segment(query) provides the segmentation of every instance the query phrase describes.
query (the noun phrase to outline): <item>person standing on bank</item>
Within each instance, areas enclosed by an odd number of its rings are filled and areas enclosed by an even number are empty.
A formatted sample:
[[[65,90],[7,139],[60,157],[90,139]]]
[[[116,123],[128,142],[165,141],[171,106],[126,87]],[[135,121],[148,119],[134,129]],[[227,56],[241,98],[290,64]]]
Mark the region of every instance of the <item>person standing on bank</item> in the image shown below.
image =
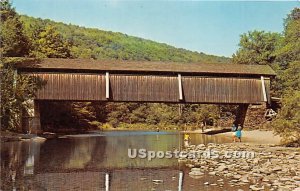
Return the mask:
[[[242,132],[242,126],[239,124],[236,132],[235,133],[236,138],[238,138],[239,142],[241,142]]]
[[[231,132],[232,130],[232,138],[233,142],[235,142],[236,136],[237,127],[234,123],[232,126]]]

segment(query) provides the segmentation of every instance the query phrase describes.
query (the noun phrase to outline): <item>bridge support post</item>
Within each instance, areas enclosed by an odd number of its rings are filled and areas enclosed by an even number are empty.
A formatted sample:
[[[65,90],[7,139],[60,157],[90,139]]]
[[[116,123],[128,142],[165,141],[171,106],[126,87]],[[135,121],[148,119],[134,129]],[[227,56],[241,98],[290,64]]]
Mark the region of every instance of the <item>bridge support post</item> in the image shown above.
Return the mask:
[[[21,115],[21,123],[20,127],[18,131],[21,133],[30,133],[31,131],[32,124],[33,120],[34,112],[34,100],[31,99],[26,101],[27,109],[23,109]]]
[[[249,107],[249,104],[239,104],[236,112],[236,118],[234,122],[235,125],[241,124],[239,125],[243,126],[244,124],[246,115],[248,107]]]
[[[31,116],[30,118],[29,112],[28,112],[24,109],[23,108],[21,115],[21,120],[20,125],[18,129],[18,132],[21,133],[27,133],[29,131],[30,127],[30,125],[29,127]]]
[[[34,101],[34,105],[33,118],[31,128],[31,133],[38,134],[42,132],[41,126],[40,115],[40,109],[39,102],[35,100]]]
[[[21,117],[21,121],[20,125],[19,132],[33,134],[37,134],[43,132],[41,131],[40,114],[40,110],[38,101],[34,100],[28,100],[27,102],[26,100],[27,107],[29,109],[24,109],[22,112]]]

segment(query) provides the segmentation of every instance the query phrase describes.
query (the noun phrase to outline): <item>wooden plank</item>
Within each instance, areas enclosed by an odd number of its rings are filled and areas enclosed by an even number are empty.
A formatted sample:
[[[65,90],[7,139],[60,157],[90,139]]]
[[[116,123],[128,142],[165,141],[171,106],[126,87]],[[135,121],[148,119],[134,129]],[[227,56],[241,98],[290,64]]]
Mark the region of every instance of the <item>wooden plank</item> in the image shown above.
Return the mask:
[[[106,99],[109,99],[110,97],[109,92],[110,88],[109,83],[110,85],[109,80],[109,72],[106,72],[106,80],[105,78],[106,82],[106,92],[105,96],[106,94]]]
[[[183,100],[183,94],[182,83],[181,74],[178,74],[178,85],[179,95],[179,99],[180,101]]]
[[[264,78],[262,75],[261,77],[262,90],[263,94],[263,101],[266,102],[267,102],[267,98],[265,85]]]

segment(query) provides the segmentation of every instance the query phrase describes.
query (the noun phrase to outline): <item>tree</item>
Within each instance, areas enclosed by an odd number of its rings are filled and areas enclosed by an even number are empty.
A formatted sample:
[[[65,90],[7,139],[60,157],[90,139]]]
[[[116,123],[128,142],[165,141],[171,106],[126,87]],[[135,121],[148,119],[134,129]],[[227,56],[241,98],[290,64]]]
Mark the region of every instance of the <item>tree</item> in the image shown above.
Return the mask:
[[[12,130],[16,130],[20,125],[22,113],[24,111],[28,111],[29,108],[31,108],[31,104],[28,101],[33,99],[37,90],[43,86],[44,82],[37,78],[27,75],[22,75],[17,73],[14,64],[19,61],[11,61],[7,62],[1,59],[1,68],[0,66],[1,74],[0,78],[1,104],[1,130],[6,129]]]
[[[193,114],[194,114],[197,121],[197,124],[203,123],[205,127],[210,121],[214,122],[218,119],[219,113],[218,107],[214,105],[200,105]]]
[[[285,21],[285,26],[284,37],[282,47],[278,50],[277,55],[277,62],[279,63],[280,69],[278,76],[279,81],[281,85],[281,95],[283,95],[282,104],[282,108],[280,109],[277,117],[271,124],[277,134],[281,136],[285,142],[291,142],[296,141],[300,142],[300,29],[300,9],[298,8],[293,9]]]
[[[300,29],[299,31],[300,25],[300,8],[294,8],[285,20],[284,27],[284,37],[283,39],[281,48],[276,52],[277,58],[278,59],[276,59],[279,64],[280,68],[283,70],[288,68],[289,64],[290,63],[296,60],[300,60]]]
[[[272,123],[271,125],[274,129],[276,133],[280,135],[283,139],[283,141],[287,143],[289,142],[300,141],[300,91],[298,90],[296,91],[292,91],[287,93],[284,97],[282,101],[283,106],[280,110],[277,117],[276,118]]]
[[[23,25],[21,21],[19,20],[20,16],[16,13],[14,8],[12,8],[10,2],[7,0],[1,0],[0,3],[1,26],[0,34],[1,38],[1,45],[0,52],[3,56],[8,57],[20,57],[25,56],[28,54],[29,48],[29,44],[27,36],[24,33]]]
[[[31,55],[37,57],[60,58],[69,58],[70,56],[70,50],[68,42],[64,41],[63,37],[59,34],[54,26],[48,25],[39,33],[39,34],[37,39],[34,40],[33,45],[33,50],[31,51]]]
[[[282,94],[284,94],[284,92],[291,92],[296,90],[300,91],[300,60],[298,61],[294,61],[290,63],[289,62],[289,67],[285,70],[284,70],[279,74],[279,78],[282,85],[281,89],[282,89],[281,95]]]
[[[239,45],[240,47],[237,52],[233,56],[233,62],[239,64],[251,64],[268,65],[272,65],[276,57],[275,52],[278,47],[280,44],[281,35],[277,33],[266,32],[262,31],[257,31],[255,30],[241,35],[240,41]]]
[[[108,113],[107,118],[107,122],[111,124],[113,127],[117,127],[121,122],[126,123],[130,123],[129,115],[128,115],[131,111],[131,104],[129,103],[110,103],[106,105],[106,109]]]

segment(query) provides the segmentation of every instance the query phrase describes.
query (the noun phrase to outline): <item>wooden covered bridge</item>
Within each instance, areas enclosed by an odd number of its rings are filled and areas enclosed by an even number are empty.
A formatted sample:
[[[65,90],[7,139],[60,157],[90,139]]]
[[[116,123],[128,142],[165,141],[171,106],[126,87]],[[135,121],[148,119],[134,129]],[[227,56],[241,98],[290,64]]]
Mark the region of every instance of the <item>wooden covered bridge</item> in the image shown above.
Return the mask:
[[[43,100],[58,101],[101,101],[124,102],[150,102],[173,103],[191,103],[226,104],[236,104],[240,106],[241,112],[246,111],[249,104],[261,104],[270,102],[270,79],[275,76],[275,72],[268,66],[264,65],[244,65],[230,64],[180,63],[153,62],[139,61],[101,61],[85,59],[41,59],[38,63],[32,64],[24,64],[18,67],[18,72],[38,77],[46,81],[46,85],[42,89],[38,91],[35,100],[35,113],[37,117],[39,116],[38,103]],[[244,120],[242,114],[239,120]]]

